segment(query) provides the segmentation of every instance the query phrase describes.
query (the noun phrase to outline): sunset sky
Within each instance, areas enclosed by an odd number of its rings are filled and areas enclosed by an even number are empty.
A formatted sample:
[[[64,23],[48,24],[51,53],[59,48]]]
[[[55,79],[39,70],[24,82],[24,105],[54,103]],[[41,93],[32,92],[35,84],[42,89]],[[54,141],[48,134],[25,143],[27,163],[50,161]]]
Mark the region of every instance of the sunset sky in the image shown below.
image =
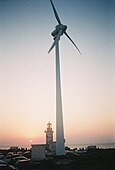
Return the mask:
[[[55,59],[54,50],[48,55],[48,51],[53,41],[50,33],[54,30],[57,23],[52,10],[51,5],[49,0],[0,0],[0,146],[14,145],[25,146],[30,145],[30,140],[34,143],[45,143],[45,135],[44,131],[48,122],[51,121],[54,132],[54,141],[55,139],[55,122],[56,116],[55,107]],[[61,37],[60,46],[60,53],[62,93],[64,125],[64,129],[66,144],[89,143],[102,143],[115,142],[115,0],[53,0],[62,22],[64,24],[68,26],[67,31],[81,51],[82,55],[81,57],[78,52],[72,44],[65,36]]]

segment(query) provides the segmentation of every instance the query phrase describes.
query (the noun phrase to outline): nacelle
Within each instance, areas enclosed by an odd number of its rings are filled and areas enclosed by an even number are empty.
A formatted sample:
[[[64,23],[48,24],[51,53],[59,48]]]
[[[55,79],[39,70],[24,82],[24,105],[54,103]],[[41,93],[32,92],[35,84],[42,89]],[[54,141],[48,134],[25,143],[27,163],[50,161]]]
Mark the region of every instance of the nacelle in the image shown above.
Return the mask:
[[[67,27],[66,25],[60,24],[61,25],[57,25],[56,28],[58,30],[62,29],[64,33],[66,31]]]
[[[60,24],[61,25],[57,25],[55,30],[51,33],[53,37],[56,37],[59,31],[62,30],[62,34],[66,31],[67,27],[66,25]]]
[[[59,31],[55,29],[51,34],[53,37],[57,36],[58,32]]]

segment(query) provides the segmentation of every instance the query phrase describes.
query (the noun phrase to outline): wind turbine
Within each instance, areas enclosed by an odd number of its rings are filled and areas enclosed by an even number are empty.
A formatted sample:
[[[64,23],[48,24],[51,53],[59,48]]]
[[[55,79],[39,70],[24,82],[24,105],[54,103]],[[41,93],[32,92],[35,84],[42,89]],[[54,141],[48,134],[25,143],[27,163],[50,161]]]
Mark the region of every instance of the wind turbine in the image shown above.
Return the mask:
[[[64,34],[65,34],[75,47],[81,55],[81,53],[79,49],[67,33],[66,31],[67,27],[67,26],[62,24],[57,12],[53,3],[52,0],[50,0],[56,20],[57,20],[58,24],[55,28],[55,30],[51,33],[54,38],[54,41],[51,47],[48,52],[49,53],[55,46],[56,62],[56,155],[64,155],[65,151],[64,142],[64,138],[63,121],[63,116],[62,105],[61,90],[61,86],[60,73],[60,69],[59,52],[59,43],[60,37]]]

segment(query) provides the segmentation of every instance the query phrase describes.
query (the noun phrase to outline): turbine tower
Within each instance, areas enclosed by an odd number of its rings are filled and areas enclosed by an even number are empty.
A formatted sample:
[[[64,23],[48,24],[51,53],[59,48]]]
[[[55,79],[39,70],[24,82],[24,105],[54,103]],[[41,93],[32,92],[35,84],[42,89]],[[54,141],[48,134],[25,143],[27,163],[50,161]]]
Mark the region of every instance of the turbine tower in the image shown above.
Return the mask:
[[[67,26],[62,24],[57,12],[53,3],[52,0],[50,0],[56,20],[57,20],[58,24],[55,28],[55,30],[51,33],[54,38],[54,41],[51,47],[48,52],[49,53],[55,46],[56,62],[56,155],[60,155],[60,156],[65,154],[64,139],[63,121],[63,115],[62,106],[61,89],[61,84],[60,73],[60,69],[59,52],[59,43],[60,37],[64,34],[66,35],[76,48],[81,55],[81,53],[79,49],[67,33],[66,31],[67,27]]]

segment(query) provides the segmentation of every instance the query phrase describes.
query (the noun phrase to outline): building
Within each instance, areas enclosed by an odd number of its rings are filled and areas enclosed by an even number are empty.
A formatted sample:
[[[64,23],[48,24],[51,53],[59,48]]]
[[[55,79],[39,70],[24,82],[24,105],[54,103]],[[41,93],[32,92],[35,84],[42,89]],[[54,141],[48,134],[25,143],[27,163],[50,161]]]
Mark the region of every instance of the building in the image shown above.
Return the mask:
[[[17,151],[19,149],[18,146],[12,146],[11,145],[10,150],[15,151]]]
[[[32,160],[41,160],[46,158],[46,154],[45,153],[46,149],[46,145],[44,144],[33,144],[32,147],[31,154]]]
[[[44,132],[46,133],[46,149],[50,151],[52,151],[53,141],[53,135],[52,124],[49,122],[48,121],[47,128]]]

